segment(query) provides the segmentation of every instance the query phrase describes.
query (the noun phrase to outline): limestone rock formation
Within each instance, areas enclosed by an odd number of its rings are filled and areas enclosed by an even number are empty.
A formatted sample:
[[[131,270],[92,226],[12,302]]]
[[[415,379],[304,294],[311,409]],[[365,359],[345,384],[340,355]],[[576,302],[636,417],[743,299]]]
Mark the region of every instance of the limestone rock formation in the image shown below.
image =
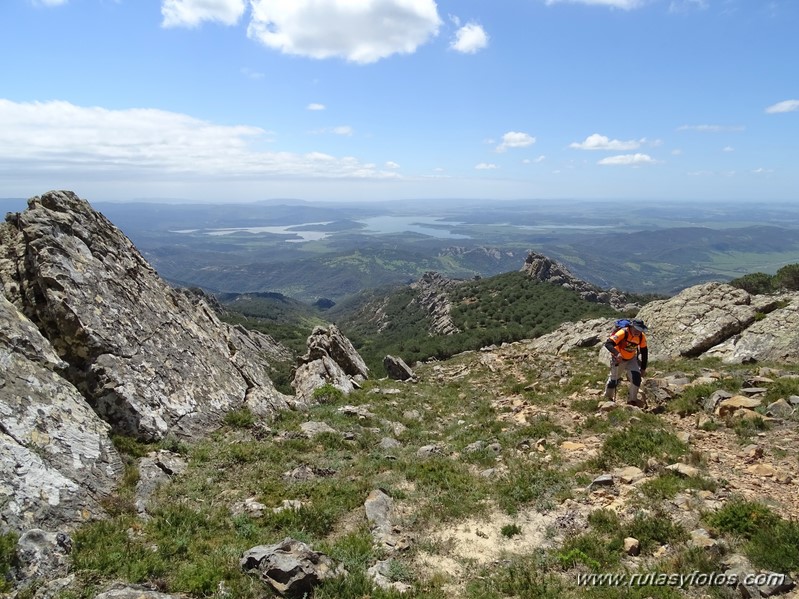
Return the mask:
[[[60,375],[66,365],[55,353],[49,343],[29,320],[0,294],[0,437],[0,527],[21,531],[32,526],[54,528],[81,522],[103,513],[99,501],[111,493],[124,467],[108,436],[110,427],[95,414],[75,387]]]
[[[650,342],[650,359],[659,360],[680,357],[696,357],[741,334],[766,314],[769,321],[785,320],[786,334],[792,320],[796,322],[796,307],[781,314],[793,316],[785,318],[773,313],[780,305],[780,297],[751,295],[745,291],[726,284],[714,282],[688,288],[672,298],[651,302],[643,307],[639,314],[651,330],[647,335]],[[738,355],[753,357],[754,348],[758,343],[753,333],[747,336],[748,341],[739,348]],[[778,336],[774,330],[768,332],[769,342]],[[785,347],[783,352],[775,351],[786,357],[791,352]],[[796,329],[793,328],[793,348],[797,347],[795,341]],[[765,332],[766,325],[759,325],[759,329]],[[799,351],[793,349],[794,356],[799,356]],[[726,354],[733,357],[732,348]],[[759,359],[766,359],[765,353]]]
[[[391,379],[404,381],[415,379],[415,375],[412,369],[399,357],[388,355],[384,357],[383,364],[389,378]]]
[[[602,344],[606,340],[613,325],[615,319],[599,318],[583,321],[576,323],[568,322],[561,325],[554,331],[532,340],[524,342],[531,350],[561,355],[567,353],[573,349],[583,347],[592,347]]]
[[[286,397],[277,392],[266,374],[262,339],[222,323],[204,300],[193,301],[164,282],[120,230],[73,192],[53,191],[29,200],[26,212],[7,215],[7,221],[0,229],[0,280],[5,296],[39,328],[60,358],[69,364],[66,374],[100,416],[117,432],[155,441],[170,433],[180,436],[198,435],[218,427],[227,411],[247,404],[256,414],[267,415],[287,406]]]
[[[616,310],[632,310],[638,308],[635,304],[630,302],[623,294],[614,289],[605,290],[579,279],[564,266],[543,255],[531,252],[527,257],[521,271],[526,273],[531,277],[540,281],[562,286],[575,291],[584,299],[588,301],[608,304]]]
[[[650,327],[647,335],[650,360],[666,360],[681,357],[718,357],[728,363],[760,361],[799,361],[799,292],[774,296],[754,295],[729,285],[715,282],[692,287],[669,299],[650,302],[639,311],[638,316]],[[564,354],[577,347],[599,347],[599,360],[605,363],[609,356],[601,346],[608,336],[614,320],[601,318],[572,323],[564,323],[553,332],[523,343],[532,351],[545,351],[557,354]]]
[[[799,361],[799,292],[777,298],[778,303],[777,307],[754,322],[743,331],[708,351],[707,355],[720,357],[724,362],[735,363],[770,360],[771,361]]]
[[[369,370],[362,358],[349,340],[334,324],[327,327],[316,327],[307,340],[308,352],[300,358],[292,383],[295,393],[295,402],[308,405],[312,401],[314,390],[326,384],[330,384],[346,393],[350,393],[358,383],[368,378]]]
[[[447,293],[451,288],[463,282],[446,278],[439,273],[430,271],[425,273],[416,283],[412,284],[411,288],[416,289],[418,294],[414,301],[423,307],[429,314],[433,322],[431,328],[433,333],[443,335],[451,335],[461,331],[455,324],[450,315],[451,305],[448,298]]]

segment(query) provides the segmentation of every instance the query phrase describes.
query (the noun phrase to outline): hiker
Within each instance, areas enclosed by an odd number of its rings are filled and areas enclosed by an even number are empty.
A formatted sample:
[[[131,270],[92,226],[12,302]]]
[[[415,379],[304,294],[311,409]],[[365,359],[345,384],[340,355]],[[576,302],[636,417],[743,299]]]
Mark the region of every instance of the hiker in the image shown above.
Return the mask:
[[[621,374],[626,371],[630,384],[627,404],[643,407],[643,402],[638,397],[639,388],[646,370],[648,359],[647,339],[645,333],[648,329],[641,319],[633,319],[611,334],[603,346],[611,353],[610,373],[605,389],[605,398],[615,400],[616,389],[621,379]]]

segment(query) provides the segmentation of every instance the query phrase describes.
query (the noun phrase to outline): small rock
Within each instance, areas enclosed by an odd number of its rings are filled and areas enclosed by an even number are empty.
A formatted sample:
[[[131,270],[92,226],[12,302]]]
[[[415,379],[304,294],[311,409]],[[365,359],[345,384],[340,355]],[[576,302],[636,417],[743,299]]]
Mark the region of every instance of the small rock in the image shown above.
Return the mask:
[[[385,437],[380,441],[379,446],[380,448],[386,450],[395,449],[401,447],[401,443],[395,439],[389,437]]]
[[[589,485],[589,489],[599,486],[613,486],[614,483],[613,476],[609,474],[604,474],[595,478]]]
[[[766,411],[767,415],[779,418],[787,418],[791,416],[794,410],[793,406],[784,399],[780,399],[768,405]]]
[[[758,464],[750,466],[745,470],[749,473],[757,476],[766,477],[776,477],[777,471],[773,466],[766,464]]]
[[[624,538],[624,550],[627,555],[634,556],[638,556],[640,553],[640,542],[636,538],[630,537]]]
[[[718,544],[716,540],[710,537],[710,535],[706,529],[697,529],[690,532],[690,539],[687,546],[702,549],[708,549],[715,548]]]
[[[324,422],[305,422],[300,425],[301,429],[306,436],[311,439],[320,434],[327,433],[336,433],[337,431]]]
[[[645,477],[644,472],[640,469],[634,466],[630,466],[622,469],[616,472],[616,474],[621,482],[625,484],[632,484],[641,480]]]
[[[443,455],[443,451],[440,446],[434,444],[419,447],[416,453],[417,457],[422,458],[428,458],[435,455]]]
[[[564,441],[560,446],[561,449],[565,451],[579,451],[585,449],[586,446],[582,443],[568,441]]]
[[[722,417],[725,417],[739,410],[744,409],[751,410],[761,405],[761,400],[758,398],[741,395],[735,395],[735,396],[722,400],[718,405],[716,409],[716,414]]]
[[[699,469],[695,467],[686,464],[680,463],[677,463],[666,466],[666,469],[686,477],[698,477],[700,473]]]

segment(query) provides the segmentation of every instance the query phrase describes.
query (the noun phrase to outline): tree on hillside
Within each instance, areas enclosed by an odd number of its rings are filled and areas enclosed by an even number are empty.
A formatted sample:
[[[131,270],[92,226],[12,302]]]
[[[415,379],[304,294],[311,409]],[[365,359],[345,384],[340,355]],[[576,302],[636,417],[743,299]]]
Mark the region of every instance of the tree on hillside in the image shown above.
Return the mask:
[[[799,264],[791,264],[783,267],[778,270],[774,277],[775,288],[784,289],[794,291],[799,290]]]
[[[753,295],[769,293],[772,291],[773,281],[773,277],[765,273],[759,272],[743,275],[745,276],[730,281],[730,285],[744,290]]]

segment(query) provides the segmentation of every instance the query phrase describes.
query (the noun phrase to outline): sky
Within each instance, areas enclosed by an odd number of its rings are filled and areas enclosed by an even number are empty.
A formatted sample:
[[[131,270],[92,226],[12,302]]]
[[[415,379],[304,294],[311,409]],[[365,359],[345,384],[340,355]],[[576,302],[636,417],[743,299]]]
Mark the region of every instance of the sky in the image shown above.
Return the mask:
[[[624,203],[647,200],[793,201],[799,194],[799,6],[797,0],[181,0],[0,0],[0,198],[27,198],[54,189],[68,189],[93,202],[153,199],[210,202],[250,201],[280,198],[361,201],[456,198],[493,200],[538,199],[612,199]]]

